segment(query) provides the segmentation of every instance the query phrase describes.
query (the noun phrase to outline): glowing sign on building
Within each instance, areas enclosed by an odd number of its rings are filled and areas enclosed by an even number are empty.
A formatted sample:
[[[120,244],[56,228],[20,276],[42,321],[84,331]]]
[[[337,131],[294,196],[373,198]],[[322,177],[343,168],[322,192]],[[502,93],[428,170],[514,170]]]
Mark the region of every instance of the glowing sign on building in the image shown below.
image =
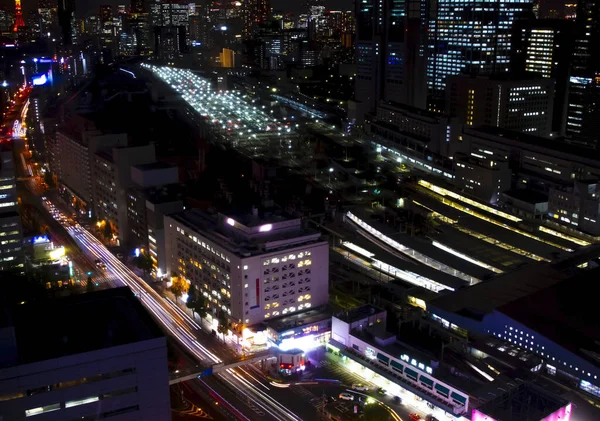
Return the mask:
[[[48,81],[46,74],[42,74],[42,75],[35,77],[34,77],[32,81],[34,86],[40,86],[46,84]]]
[[[48,237],[49,236],[37,236],[32,239],[32,243],[35,244],[39,244],[51,242],[50,241]]]

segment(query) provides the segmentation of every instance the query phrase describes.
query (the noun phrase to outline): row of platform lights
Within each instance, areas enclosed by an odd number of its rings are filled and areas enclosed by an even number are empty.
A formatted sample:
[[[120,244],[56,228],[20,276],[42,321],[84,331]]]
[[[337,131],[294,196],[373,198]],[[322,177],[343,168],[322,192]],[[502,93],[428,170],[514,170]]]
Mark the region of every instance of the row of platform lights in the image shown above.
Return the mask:
[[[398,251],[432,268],[456,277],[465,281],[470,284],[474,284],[480,282],[479,279],[450,267],[419,252],[403,245],[381,233],[350,212],[347,212],[345,216],[372,235]]]
[[[414,204],[423,208],[431,212],[431,216],[438,219],[443,222],[454,226],[454,228],[470,236],[519,255],[527,257],[533,260],[540,261],[550,262],[550,260],[536,255],[525,250],[500,241],[496,239],[469,229],[465,227],[458,225],[458,221],[439,213],[417,201],[413,200]]]
[[[482,210],[513,222],[521,222],[522,219],[514,216],[451,191],[433,184],[424,180],[419,180],[417,184],[443,197],[449,197],[460,201]],[[524,231],[517,229],[473,211],[457,203],[450,201],[444,203],[465,213],[514,232],[568,252],[573,252],[573,250],[558,244],[548,241]],[[586,246],[592,243],[545,227],[540,226],[539,230],[543,232],[574,243],[582,246]]]

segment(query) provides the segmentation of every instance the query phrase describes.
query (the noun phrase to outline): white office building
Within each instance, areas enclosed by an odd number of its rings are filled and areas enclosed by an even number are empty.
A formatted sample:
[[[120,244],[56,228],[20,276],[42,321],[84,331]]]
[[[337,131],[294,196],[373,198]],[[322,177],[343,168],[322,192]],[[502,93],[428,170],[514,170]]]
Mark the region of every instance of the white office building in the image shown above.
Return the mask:
[[[192,210],[165,217],[165,242],[167,261],[167,273],[175,272],[194,284],[209,301],[209,306],[213,313],[224,311],[235,325],[249,325],[326,304],[328,300],[328,244],[318,232],[303,228],[300,219],[288,219],[275,215],[261,219],[255,210],[252,215],[236,217],[222,214],[209,215],[198,210]]]

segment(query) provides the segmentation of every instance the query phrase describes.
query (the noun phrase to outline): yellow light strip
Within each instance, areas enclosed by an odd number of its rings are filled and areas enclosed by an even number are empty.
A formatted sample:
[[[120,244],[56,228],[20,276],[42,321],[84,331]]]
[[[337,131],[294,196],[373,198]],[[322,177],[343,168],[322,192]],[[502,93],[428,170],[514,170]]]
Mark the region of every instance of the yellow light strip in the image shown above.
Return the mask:
[[[543,232],[572,242],[579,245],[583,246],[587,246],[591,244],[590,242],[571,236],[548,228],[540,225],[539,230]]]
[[[444,188],[434,185],[424,180],[419,180],[418,183],[419,185],[428,189],[434,192],[443,196],[447,196],[461,201],[485,211],[509,220],[516,222],[521,222],[522,219],[494,208],[481,203],[456,193]]]
[[[440,200],[444,204],[460,211],[487,222],[500,227],[514,232],[524,236],[568,252],[573,252],[574,250],[556,243],[547,240],[506,224],[502,222],[497,221],[470,209],[445,197],[442,193],[438,193],[443,197],[436,199]]]
[[[519,255],[524,256],[533,260],[547,262],[551,262],[551,260],[542,257],[535,254],[511,245],[500,241],[493,238],[477,232],[471,230],[467,228],[456,225],[455,224],[454,228],[468,235],[488,243]]]
[[[526,257],[538,261],[550,262],[550,260],[539,256],[495,239],[485,235],[457,225],[457,221],[439,213],[418,202],[413,200],[413,203],[431,211],[433,217],[438,219],[451,225],[458,230],[470,236],[506,250]]]

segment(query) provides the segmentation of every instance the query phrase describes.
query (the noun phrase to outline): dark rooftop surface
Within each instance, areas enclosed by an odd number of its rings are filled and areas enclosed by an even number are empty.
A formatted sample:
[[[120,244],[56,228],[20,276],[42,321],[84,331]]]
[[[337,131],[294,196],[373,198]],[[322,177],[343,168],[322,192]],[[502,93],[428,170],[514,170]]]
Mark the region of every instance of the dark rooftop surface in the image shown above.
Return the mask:
[[[163,162],[153,162],[151,163],[135,165],[135,168],[137,168],[143,171],[157,170],[161,169],[176,168],[176,166]]]
[[[551,264],[537,263],[530,263],[516,271],[503,274],[484,282],[439,297],[431,301],[428,306],[463,315],[472,318],[476,315],[481,317],[510,302],[537,292],[542,289],[568,278],[567,274],[557,270]]]
[[[546,288],[533,294],[528,295],[499,307],[499,311],[520,323],[531,328],[542,335],[589,360],[596,365],[600,365],[600,320],[597,315],[597,296],[592,292],[597,290],[597,282],[600,275],[600,267],[585,272]]]
[[[340,313],[335,315],[335,317],[347,323],[352,323],[361,319],[366,318],[385,311],[385,310],[379,307],[369,304],[356,308],[349,311]]]
[[[284,317],[263,322],[267,326],[278,332],[280,332],[297,327],[308,325],[325,320],[331,321],[331,311],[326,308],[317,308],[319,309],[314,309]]]
[[[486,403],[476,410],[494,419],[510,421],[514,420],[525,421],[538,421],[545,418],[559,409],[567,405],[568,401],[545,391],[539,387],[529,383],[523,383],[516,387]]]
[[[598,150],[589,148],[576,144],[570,143],[564,138],[554,138],[550,139],[497,127],[486,126],[483,126],[472,129],[465,129],[466,134],[479,132],[504,137],[519,142],[525,143],[530,145],[548,149],[552,151],[573,155],[584,159],[600,161],[600,153]],[[569,160],[569,157],[564,158]]]
[[[128,287],[122,287],[75,295],[63,298],[40,301],[15,306],[12,313],[12,321],[14,326],[18,356],[17,364],[26,364],[148,340],[164,336],[154,321]]]
[[[512,189],[503,193],[512,198],[526,202],[526,203],[535,204],[548,201],[548,196],[538,192],[532,190],[526,189]]]

